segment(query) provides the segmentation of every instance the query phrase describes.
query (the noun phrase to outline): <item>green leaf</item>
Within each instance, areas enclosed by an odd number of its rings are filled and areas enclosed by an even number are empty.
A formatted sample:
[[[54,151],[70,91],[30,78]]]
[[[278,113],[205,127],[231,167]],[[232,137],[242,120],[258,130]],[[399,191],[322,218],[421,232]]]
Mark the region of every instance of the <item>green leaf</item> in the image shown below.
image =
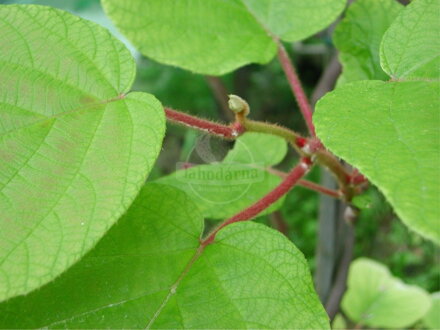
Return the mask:
[[[440,2],[437,0],[414,0],[399,15],[385,34],[383,38],[380,51],[381,63],[382,68],[394,79],[406,80],[429,79],[439,80],[440,76]]]
[[[383,71],[380,65],[379,50],[382,37],[385,32],[402,9],[404,7],[395,0],[358,0],[353,3],[347,11],[344,19],[339,23],[334,32],[333,38],[335,46],[339,51],[339,58],[343,66],[343,72],[339,79],[340,83],[344,83],[359,80],[366,80],[370,79],[385,80],[389,79],[388,75]]]
[[[280,177],[265,171],[266,167],[279,163],[287,153],[287,144],[284,139],[266,134],[248,132],[238,138],[235,143],[234,148],[227,154],[222,163],[215,163],[195,166],[184,170],[179,170],[155,181],[164,184],[169,184],[184,191],[191,196],[204,216],[213,219],[220,219],[229,218],[258,200],[277,186],[281,181]],[[284,201],[283,197],[261,213],[260,215],[268,214],[280,208]]]
[[[440,228],[437,223],[440,216],[440,174],[437,163],[440,158],[439,133],[440,119],[439,115],[440,102],[438,97],[439,83],[433,82],[398,82],[388,83],[376,81],[362,81],[344,85],[326,96],[318,102],[314,119],[318,136],[331,151],[357,168],[373,183],[381,190],[405,224],[420,234],[440,243]]]
[[[286,141],[279,137],[268,134],[257,133],[253,132],[247,132],[237,139],[233,149],[227,154],[223,161],[226,163],[231,163],[254,164],[260,167],[265,167],[277,164],[283,160],[288,150]]]
[[[345,7],[345,1],[335,0],[298,0],[294,1],[288,0],[242,0],[256,20],[262,24],[266,29],[284,41],[291,42],[304,39],[325,28],[335,20]]]
[[[354,322],[371,327],[390,328],[398,328],[410,326],[422,317],[428,310],[431,304],[429,295],[422,289],[416,286],[406,285],[399,279],[392,276],[387,268],[381,264],[369,259],[364,258],[360,258],[351,263],[348,280],[348,289],[343,298],[342,307],[347,316]]]
[[[338,313],[335,317],[332,323],[332,329],[347,329],[347,325],[344,318],[341,314]]]
[[[0,300],[29,292],[53,279],[85,254],[131,204],[146,178],[159,152],[164,132],[164,117],[161,105],[153,96],[141,93],[124,94],[129,90],[135,74],[135,64],[128,50],[107,31],[97,25],[62,11],[47,7],[27,5],[0,6],[0,171],[0,275]]]
[[[328,318],[314,290],[306,261],[299,250],[281,234],[260,224],[250,223],[234,224],[219,232],[215,242],[203,250],[199,248],[199,238],[203,231],[203,220],[196,207],[183,192],[165,185],[147,184],[126,214],[85,258],[53,282],[25,297],[18,297],[0,305],[0,327],[5,328],[147,328],[189,329],[234,328],[328,328]]]
[[[345,0],[299,0],[295,1],[249,0],[127,0],[123,1],[113,0],[102,0],[106,12],[125,36],[137,47],[142,54],[162,63],[176,66],[202,74],[219,75],[224,74],[249,63],[267,63],[275,56],[277,46],[273,38],[277,36],[286,41],[300,40],[324,28],[334,20],[343,9],[345,4]]]
[[[433,329],[440,329],[440,292],[436,292],[432,294],[431,293],[431,297],[432,305],[427,314],[423,317],[423,322],[428,328]]]
[[[275,188],[281,181],[280,177],[249,165],[241,164],[220,164],[198,165],[185,170],[179,170],[167,176],[165,176],[155,181],[164,184],[170,185],[185,191],[194,201],[204,216],[213,219],[220,219],[229,218],[255,202]],[[260,215],[268,214],[280,208],[285,198],[282,198],[268,208],[263,211]]]

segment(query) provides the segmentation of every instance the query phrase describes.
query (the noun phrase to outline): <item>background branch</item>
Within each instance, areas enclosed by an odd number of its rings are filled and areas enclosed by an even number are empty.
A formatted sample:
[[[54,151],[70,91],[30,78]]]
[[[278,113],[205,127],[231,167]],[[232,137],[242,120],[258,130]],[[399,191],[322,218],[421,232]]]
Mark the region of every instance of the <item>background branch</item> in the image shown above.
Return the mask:
[[[226,87],[223,82],[219,77],[211,76],[205,76],[207,82],[210,87],[213,94],[218,104],[220,110],[220,114],[222,118],[226,121],[231,122],[234,120],[234,115],[230,110],[228,104],[228,92]]]
[[[288,237],[289,228],[288,224],[280,211],[275,211],[269,215],[269,218],[272,226],[287,237]]]
[[[347,287],[347,281],[349,269],[353,257],[353,253],[355,240],[354,226],[350,223],[344,222],[341,225],[341,232],[339,236],[344,236],[344,243],[340,260],[336,271],[334,284],[330,291],[329,296],[325,305],[325,308],[331,320],[333,320],[340,308],[340,304]]]

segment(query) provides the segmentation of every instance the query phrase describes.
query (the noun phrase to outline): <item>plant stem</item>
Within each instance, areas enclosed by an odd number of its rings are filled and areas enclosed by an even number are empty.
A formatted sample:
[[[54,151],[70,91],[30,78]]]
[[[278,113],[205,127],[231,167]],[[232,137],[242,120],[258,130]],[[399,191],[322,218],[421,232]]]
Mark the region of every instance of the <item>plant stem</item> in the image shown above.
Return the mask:
[[[309,157],[303,157],[297,165],[293,168],[279,185],[259,200],[247,208],[228,219],[227,219],[217,227],[202,241],[202,245],[207,245],[213,242],[217,233],[223,228],[233,223],[252,219],[279,199],[289,191],[294,186],[295,186],[302,177],[307,174],[313,164]]]
[[[350,186],[351,176],[347,169],[338,161],[335,156],[324,149],[318,149],[314,154],[316,158],[316,161],[328,168],[329,171],[334,175],[338,182],[343,194],[346,201],[350,201],[354,194],[354,190],[351,184]]]
[[[314,125],[312,121],[312,114],[313,112],[309,102],[300,82],[299,78],[286,50],[282,44],[279,40],[277,40],[278,48],[278,58],[280,62],[287,79],[290,85],[292,91],[296,99],[301,112],[303,116],[309,131],[312,136],[316,136],[315,131]]]
[[[326,195],[336,198],[341,198],[343,194],[339,191],[331,189],[325,187],[310,181],[306,180],[300,180],[298,184],[298,185],[320,193]]]
[[[282,137],[292,145],[302,157],[307,157],[315,155],[317,162],[327,167],[336,177],[344,194],[345,199],[349,201],[355,192],[353,190],[350,185],[351,176],[338,160],[329,151],[325,150],[317,138],[306,139],[295,132],[284,127],[268,123],[255,121],[244,118],[239,122],[238,121],[230,125],[220,124],[168,108],[165,108],[165,113],[168,120],[174,123],[184,125],[184,126],[202,131],[224,139],[234,140],[246,131],[253,132],[265,133]]]
[[[347,287],[347,280],[349,268],[353,257],[353,253],[355,240],[354,228],[352,223],[345,223],[346,229],[344,236],[344,243],[342,255],[340,262],[336,271],[336,276],[334,284],[331,290],[325,306],[326,311],[329,316],[330,320],[333,320],[339,310],[341,301]]]
[[[241,134],[241,132],[233,127],[198,118],[169,108],[165,108],[165,112],[166,116],[169,121],[202,131],[203,131],[221,138],[233,140]]]
[[[234,117],[228,106],[228,92],[225,85],[224,85],[222,80],[218,77],[214,76],[206,76],[205,78],[213,93],[221,110],[221,114],[226,120],[231,121],[235,118]]]
[[[277,125],[269,123],[250,120],[246,118],[240,122],[236,122],[231,125],[226,125],[217,123],[204,119],[199,118],[170,108],[165,108],[165,113],[168,120],[174,123],[182,125],[191,128],[206,132],[224,139],[235,139],[245,131],[264,133],[279,136],[286,140],[294,146],[296,150],[302,153],[300,149],[307,140],[299,135],[299,134],[287,128]]]
[[[339,191],[331,189],[325,187],[308,180],[300,179],[296,185],[304,187],[309,189],[331,197],[337,198],[337,199],[342,197],[342,193]],[[269,167],[267,170],[268,172],[279,176],[283,178],[284,178],[289,174]]]
[[[279,210],[274,212],[269,215],[269,218],[273,227],[279,231],[281,233],[287,237],[288,237],[289,226],[288,225],[280,211]]]
[[[262,122],[246,119],[243,120],[242,124],[247,131],[263,133],[274,135],[278,136],[285,139],[287,141],[301,154],[303,154],[301,149],[302,145],[298,142],[306,139],[300,136],[301,135],[289,129],[275,124],[271,124],[266,122]]]

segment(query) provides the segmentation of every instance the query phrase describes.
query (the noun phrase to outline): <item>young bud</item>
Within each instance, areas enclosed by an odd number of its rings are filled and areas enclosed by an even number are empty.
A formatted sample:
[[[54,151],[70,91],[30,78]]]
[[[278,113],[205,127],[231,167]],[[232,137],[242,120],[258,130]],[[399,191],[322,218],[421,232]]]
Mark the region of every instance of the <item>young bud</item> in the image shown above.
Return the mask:
[[[229,97],[228,104],[230,109],[237,114],[242,114],[245,116],[249,115],[250,109],[248,103],[243,99],[240,97],[236,95],[231,94]]]

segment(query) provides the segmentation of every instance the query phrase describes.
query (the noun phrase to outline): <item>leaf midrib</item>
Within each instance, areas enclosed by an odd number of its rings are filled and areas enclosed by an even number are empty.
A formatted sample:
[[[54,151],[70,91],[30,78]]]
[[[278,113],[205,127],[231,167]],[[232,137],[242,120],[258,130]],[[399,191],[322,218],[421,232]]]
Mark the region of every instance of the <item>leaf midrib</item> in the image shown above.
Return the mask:
[[[43,119],[34,121],[34,122],[11,129],[5,131],[0,134],[0,137],[2,137],[12,133],[13,132],[46,123],[54,119],[58,119],[71,114],[75,112],[79,112],[89,110],[96,108],[96,110],[102,110],[102,106],[104,106],[110,103],[115,102],[126,99],[126,94],[122,94],[112,98],[92,103],[85,104],[84,106],[79,107],[49,116],[48,116],[22,108],[21,109],[27,112],[27,113],[31,113],[39,116],[44,118]],[[5,102],[0,102],[0,104],[6,104],[15,108],[20,108],[13,104]]]

